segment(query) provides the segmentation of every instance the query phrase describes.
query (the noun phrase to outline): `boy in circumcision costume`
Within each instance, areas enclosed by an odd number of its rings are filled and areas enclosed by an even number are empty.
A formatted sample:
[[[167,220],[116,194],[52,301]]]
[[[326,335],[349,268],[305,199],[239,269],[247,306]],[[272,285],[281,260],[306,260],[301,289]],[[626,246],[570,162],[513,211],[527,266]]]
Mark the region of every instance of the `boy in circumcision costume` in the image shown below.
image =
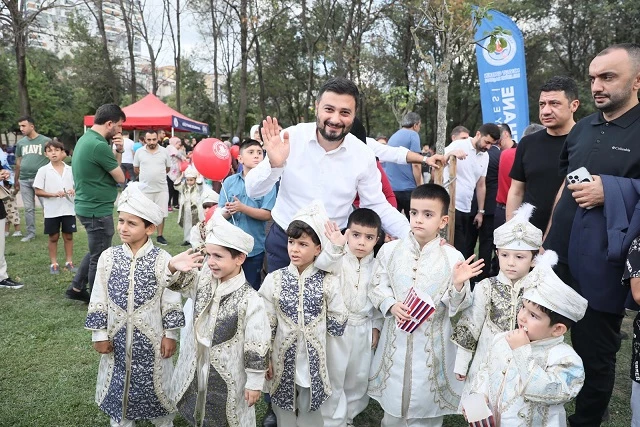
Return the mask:
[[[268,365],[270,333],[269,324],[263,300],[247,282],[242,269],[242,264],[254,245],[252,237],[216,213],[211,220],[211,232],[207,234],[205,245],[206,260],[202,266],[203,255],[199,252],[193,253],[189,250],[173,257],[167,267],[167,273],[174,275],[171,288],[193,299],[193,312],[183,332],[179,356],[172,382],[172,398],[176,401],[179,412],[191,425],[219,427],[243,427],[256,425],[255,403],[260,397]]]
[[[522,305],[523,282],[533,266],[533,261],[542,243],[543,232],[528,222],[535,207],[529,204],[524,204],[515,212],[514,217],[494,231],[494,240],[500,268],[498,275],[481,281],[474,289],[472,306],[464,311],[453,332],[452,340],[457,346],[455,369],[456,378],[462,381],[466,379],[463,397],[469,394],[469,389],[487,352],[491,352],[491,344],[497,334],[515,329],[517,322],[517,315]]]
[[[535,259],[536,267],[523,281],[524,288],[523,305],[517,316],[518,329],[497,335],[479,370],[476,380],[472,383],[471,392],[483,394],[488,402],[497,424],[503,427],[563,427],[567,425],[564,405],[576,396],[582,387],[585,375],[582,361],[570,345],[564,343],[564,335],[571,326],[583,317],[587,308],[587,300],[561,281],[551,268],[558,261],[555,252],[549,250]]]
[[[380,310],[385,319],[371,368],[368,394],[379,402],[384,411],[383,427],[409,426],[437,427],[442,425],[444,415],[457,413],[463,384],[454,378],[455,345],[450,341],[452,330],[451,317],[471,304],[471,293],[468,280],[481,273],[482,260],[472,263],[473,256],[465,261],[461,253],[451,246],[441,244],[440,231],[448,222],[449,193],[437,184],[423,184],[411,193],[410,212],[411,233],[407,237],[384,244],[377,256],[377,266],[373,279],[374,287],[370,293],[370,298],[374,306]],[[411,334],[396,327],[396,321],[410,321],[409,308],[403,302],[412,288],[429,296],[436,311]]]

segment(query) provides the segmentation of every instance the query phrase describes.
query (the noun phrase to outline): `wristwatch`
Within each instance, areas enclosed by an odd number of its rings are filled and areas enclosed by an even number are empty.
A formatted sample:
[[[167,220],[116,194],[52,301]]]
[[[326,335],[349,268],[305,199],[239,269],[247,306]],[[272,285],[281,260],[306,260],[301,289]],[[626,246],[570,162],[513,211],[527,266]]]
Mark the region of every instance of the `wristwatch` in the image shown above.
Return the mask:
[[[423,155],[422,164],[425,166],[427,166],[427,159],[430,157],[426,155],[424,157]]]
[[[480,209],[476,212],[479,214],[485,215],[483,214],[485,214],[485,210],[484,209]]]

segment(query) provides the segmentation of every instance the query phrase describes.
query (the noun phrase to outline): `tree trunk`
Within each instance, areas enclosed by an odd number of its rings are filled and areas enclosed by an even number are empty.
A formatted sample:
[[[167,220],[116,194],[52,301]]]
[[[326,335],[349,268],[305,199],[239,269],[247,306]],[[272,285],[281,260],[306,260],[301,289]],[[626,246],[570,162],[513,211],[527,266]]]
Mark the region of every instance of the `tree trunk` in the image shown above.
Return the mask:
[[[16,28],[14,36],[16,61],[18,76],[18,92],[20,115],[31,115],[31,109],[29,96],[28,92],[27,77],[26,50],[26,31],[21,28]]]
[[[131,22],[132,16],[131,10],[127,11],[125,7],[124,0],[120,0],[120,8],[123,16],[122,17],[125,28],[127,40],[127,46],[129,55],[130,75],[130,94],[132,103],[137,100],[137,94],[136,73],[135,66],[134,43],[134,39]]]
[[[248,27],[247,10],[248,4],[247,0],[240,0],[240,38],[241,60],[240,85],[239,92],[239,104],[237,128],[235,133],[237,137],[242,137],[245,125],[247,106],[247,85],[248,47],[247,43],[248,35]]]
[[[180,0],[176,0],[176,32],[177,38],[176,43],[175,64],[176,97],[176,106],[178,111],[181,112],[181,35],[180,14],[181,16],[180,7]]]
[[[213,46],[213,70],[214,76],[213,91],[214,101],[213,99],[215,126],[215,138],[221,138],[221,114],[219,102],[219,85],[218,62],[218,51],[219,31],[216,14],[215,4],[214,0],[210,0],[209,4],[210,8],[212,28]]]
[[[266,103],[266,90],[264,82],[263,73],[263,68],[261,55],[260,44],[256,34],[256,70],[258,78],[259,86],[259,106],[261,113],[263,119],[267,116]],[[261,120],[258,121],[261,122]]]
[[[450,57],[445,53],[444,57],[441,64],[436,69],[435,77],[437,88],[437,117],[436,140],[436,152],[439,154],[444,154],[447,132],[447,115],[450,65],[452,61]]]
[[[93,3],[96,9],[94,12],[99,33],[101,37],[101,44],[102,56],[101,60],[105,61],[106,72],[107,78],[109,82],[110,88],[109,92],[113,103],[119,104],[120,100],[119,85],[116,79],[116,75],[114,71],[113,65],[108,47],[108,39],[106,33],[102,8],[103,4],[103,0],[94,0]]]
[[[302,0],[301,6],[302,8],[301,19],[307,51],[307,65],[308,73],[307,80],[306,97],[304,107],[304,121],[308,123],[310,119],[309,114],[310,108],[312,104],[314,77],[314,63],[313,59],[314,51],[314,44],[311,40],[308,30],[307,12],[307,0]]]

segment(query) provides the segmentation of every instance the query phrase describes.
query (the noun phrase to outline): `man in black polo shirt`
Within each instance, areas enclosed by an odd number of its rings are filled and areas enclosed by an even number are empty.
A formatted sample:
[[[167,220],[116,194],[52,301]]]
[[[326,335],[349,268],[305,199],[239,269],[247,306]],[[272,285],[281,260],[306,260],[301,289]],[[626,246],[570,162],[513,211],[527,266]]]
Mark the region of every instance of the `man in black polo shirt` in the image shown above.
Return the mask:
[[[550,229],[543,245],[545,249],[552,249],[558,253],[559,262],[555,269],[560,278],[584,295],[592,294],[591,289],[597,288],[599,293],[607,293],[616,298],[588,298],[589,304],[585,317],[571,328],[572,345],[583,360],[586,376],[584,385],[576,400],[576,413],[569,418],[571,426],[600,426],[602,417],[608,405],[614,385],[616,354],[620,347],[620,331],[625,294],[617,295],[629,291],[621,286],[622,267],[617,275],[611,275],[611,280],[596,282],[585,277],[575,282],[569,273],[568,250],[572,227],[577,208],[592,208],[589,215],[604,215],[603,207],[605,196],[600,174],[635,179],[640,179],[640,107],[638,100],[638,91],[640,87],[640,46],[633,44],[613,45],[599,53],[590,64],[589,71],[592,95],[599,112],[580,120],[569,133],[560,156],[560,176],[584,166],[593,176],[594,182],[566,185],[564,180],[560,189],[561,195],[554,209]],[[611,269],[612,264],[602,256],[602,268]],[[592,230],[593,235],[608,232],[604,230]],[[572,265],[572,270],[580,269],[580,265]]]
[[[523,202],[530,203],[536,208],[529,222],[544,232],[547,228],[557,191],[564,178],[558,174],[558,164],[561,151],[567,136],[575,124],[573,116],[579,105],[577,84],[570,78],[562,76],[557,76],[550,79],[541,87],[539,101],[539,117],[541,124],[547,128],[522,138],[517,148],[513,165],[509,176],[512,180],[507,199],[506,208],[506,219],[510,220],[513,216],[514,211],[518,209]]]

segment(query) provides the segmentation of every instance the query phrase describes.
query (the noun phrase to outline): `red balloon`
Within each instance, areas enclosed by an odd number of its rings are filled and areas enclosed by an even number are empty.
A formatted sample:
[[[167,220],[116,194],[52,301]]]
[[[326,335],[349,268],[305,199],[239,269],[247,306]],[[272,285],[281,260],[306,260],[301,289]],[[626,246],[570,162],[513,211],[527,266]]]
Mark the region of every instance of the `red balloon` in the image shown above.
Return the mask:
[[[188,161],[184,160],[180,163],[180,168],[181,172],[183,172],[189,167],[190,163]]]
[[[239,155],[239,151],[240,149],[238,145],[233,145],[230,149],[231,157],[237,159]]]
[[[205,138],[194,148],[192,157],[193,163],[198,172],[206,178],[216,181],[221,181],[228,175],[231,165],[231,155],[228,148],[225,143],[215,138]]]

